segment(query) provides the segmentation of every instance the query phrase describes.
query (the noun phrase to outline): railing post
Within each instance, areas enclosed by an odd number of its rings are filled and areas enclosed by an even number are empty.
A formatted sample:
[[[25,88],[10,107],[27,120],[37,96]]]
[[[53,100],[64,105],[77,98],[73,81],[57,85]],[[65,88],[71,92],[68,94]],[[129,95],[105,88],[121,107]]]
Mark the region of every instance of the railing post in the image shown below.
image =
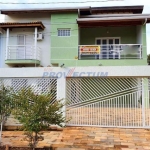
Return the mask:
[[[26,46],[24,46],[24,59],[26,59]]]
[[[8,58],[8,49],[9,37],[9,28],[7,28],[6,35],[6,55],[5,60],[9,59]]]
[[[78,57],[79,61],[81,58],[80,49],[80,45],[78,45]]]
[[[140,45],[140,59],[143,57],[141,56],[142,54],[142,45]]]
[[[34,57],[36,61],[37,57],[37,27],[35,27],[35,33],[34,46],[35,47],[34,50],[35,56]]]

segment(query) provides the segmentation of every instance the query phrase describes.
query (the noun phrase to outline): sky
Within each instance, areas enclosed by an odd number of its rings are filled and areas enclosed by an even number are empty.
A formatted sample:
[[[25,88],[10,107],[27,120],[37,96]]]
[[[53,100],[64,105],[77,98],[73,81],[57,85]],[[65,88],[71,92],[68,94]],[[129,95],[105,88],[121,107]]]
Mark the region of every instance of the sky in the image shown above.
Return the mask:
[[[25,9],[32,8],[41,8],[42,5],[42,8],[62,7],[67,7],[84,6],[100,7],[107,6],[122,6],[139,5],[144,5],[144,9],[143,14],[150,14],[150,0],[12,0],[0,0],[0,9],[16,9],[27,8]],[[150,54],[150,23],[146,25],[147,41],[147,53]],[[4,16],[2,15],[0,15],[0,19],[2,23],[4,20]],[[3,3],[7,3],[8,4],[3,4]],[[13,4],[16,3],[18,4]],[[27,3],[29,4],[24,4]],[[41,4],[36,4],[39,3]]]

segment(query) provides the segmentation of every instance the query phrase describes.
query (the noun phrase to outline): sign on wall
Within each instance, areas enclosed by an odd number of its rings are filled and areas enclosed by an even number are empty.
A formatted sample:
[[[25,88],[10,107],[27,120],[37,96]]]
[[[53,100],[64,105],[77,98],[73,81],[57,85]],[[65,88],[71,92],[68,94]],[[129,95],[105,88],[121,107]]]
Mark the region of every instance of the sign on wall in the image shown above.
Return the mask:
[[[79,47],[80,55],[96,55],[100,54],[100,46],[96,46],[92,45],[94,46],[81,46]]]

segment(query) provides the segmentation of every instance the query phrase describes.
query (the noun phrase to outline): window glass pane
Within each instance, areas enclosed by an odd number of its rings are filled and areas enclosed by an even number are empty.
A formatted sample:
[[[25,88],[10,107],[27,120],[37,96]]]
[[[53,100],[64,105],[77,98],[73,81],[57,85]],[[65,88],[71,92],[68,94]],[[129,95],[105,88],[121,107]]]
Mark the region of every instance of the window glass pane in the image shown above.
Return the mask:
[[[119,39],[115,39],[115,44],[119,44]]]
[[[106,46],[107,42],[107,39],[102,39],[102,43],[101,50],[102,57],[103,59],[107,59],[107,44]]]
[[[99,45],[101,44],[101,40],[99,38],[96,43]]]
[[[58,36],[70,36],[70,29],[58,29]]]
[[[109,44],[113,44],[113,39],[109,39]]]
[[[105,39],[103,39],[102,42],[103,46],[105,44],[107,44],[107,40]]]

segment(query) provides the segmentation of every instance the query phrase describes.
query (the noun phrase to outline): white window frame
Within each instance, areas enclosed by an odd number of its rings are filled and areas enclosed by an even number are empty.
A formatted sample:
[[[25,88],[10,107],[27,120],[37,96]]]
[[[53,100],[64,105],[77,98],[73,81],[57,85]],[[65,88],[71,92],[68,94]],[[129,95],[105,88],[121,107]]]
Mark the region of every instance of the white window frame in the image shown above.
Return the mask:
[[[107,41],[107,43],[109,42],[109,39],[113,39],[113,44],[115,44],[115,39],[119,39],[119,44],[121,43],[121,37],[97,37],[95,38],[95,43],[96,45],[99,45],[97,44],[97,40],[101,40],[102,41],[102,40],[106,40]],[[106,44],[106,45],[109,45],[109,44]],[[100,45],[102,45],[101,43]],[[110,44],[111,46],[112,44]],[[108,56],[107,56],[108,57]],[[100,59],[100,58],[99,59]],[[107,59],[108,59],[108,58]]]
[[[57,36],[60,37],[70,37],[71,35],[71,29],[69,28],[58,28],[57,31]],[[61,35],[59,35],[59,31],[67,31],[67,29],[70,33],[70,35],[66,35],[68,34],[65,35],[66,34]]]
[[[119,39],[119,45],[121,42],[121,37],[96,37],[95,39],[95,43],[97,46],[97,40],[101,40],[106,39],[108,43],[109,38],[110,39],[114,39],[113,40],[114,43],[115,39]]]

